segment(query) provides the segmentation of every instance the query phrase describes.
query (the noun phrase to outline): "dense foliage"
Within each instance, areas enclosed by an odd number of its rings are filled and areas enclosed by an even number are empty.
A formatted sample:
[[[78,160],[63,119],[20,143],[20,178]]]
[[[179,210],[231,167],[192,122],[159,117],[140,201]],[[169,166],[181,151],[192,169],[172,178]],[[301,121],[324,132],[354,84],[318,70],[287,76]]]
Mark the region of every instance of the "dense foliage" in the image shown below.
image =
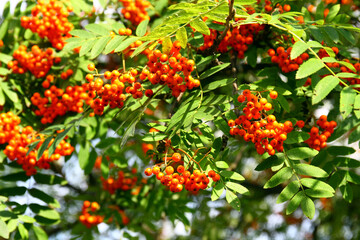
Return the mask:
[[[162,0],[99,0],[95,6],[89,0],[22,0],[12,10],[8,1],[1,15],[0,45],[0,239],[139,239],[253,239],[258,236],[280,239],[331,239],[356,239],[360,237],[359,218],[360,116],[359,1],[335,1],[203,0],[187,2]]]

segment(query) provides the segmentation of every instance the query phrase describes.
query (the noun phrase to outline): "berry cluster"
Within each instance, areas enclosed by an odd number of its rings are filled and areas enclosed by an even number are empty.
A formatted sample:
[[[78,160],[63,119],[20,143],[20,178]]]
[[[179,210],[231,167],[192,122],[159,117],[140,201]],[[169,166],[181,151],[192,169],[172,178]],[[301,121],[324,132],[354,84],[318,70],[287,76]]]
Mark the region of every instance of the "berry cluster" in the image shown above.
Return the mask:
[[[186,190],[195,194],[201,189],[206,189],[210,181],[209,176],[215,182],[220,181],[220,175],[211,170],[208,173],[208,175],[197,169],[196,169],[191,172],[191,169],[186,169],[181,159],[181,154],[176,152],[171,156],[173,157],[166,159],[174,162],[177,166],[175,171],[174,167],[169,165],[165,167],[164,171],[162,172],[161,168],[157,165],[152,168],[145,168],[145,175],[150,176],[153,174],[157,176],[156,177],[163,185],[168,187],[170,191],[174,192],[181,192],[185,186]]]
[[[244,90],[242,94],[238,96],[238,101],[242,103],[246,102],[246,107],[243,108],[243,115],[241,115],[235,120],[229,120],[227,124],[231,127],[230,132],[231,135],[239,135],[246,141],[250,141],[254,143],[257,151],[260,154],[267,152],[271,155],[275,155],[275,149],[279,152],[283,152],[283,143],[287,138],[287,134],[293,130],[293,126],[291,122],[287,121],[284,123],[277,123],[275,115],[270,115],[266,116],[266,111],[270,111],[272,107],[271,103],[268,102],[266,98],[259,98],[250,92],[250,90]],[[278,95],[276,91],[270,91],[270,98],[276,99]]]
[[[42,38],[47,37],[51,43],[53,47],[59,50],[63,48],[65,44],[65,40],[72,36],[68,33],[73,29],[73,24],[69,22],[67,18],[69,14],[73,10],[69,6],[66,10],[61,1],[53,0],[48,1],[39,0],[34,8],[32,8],[32,16],[30,17],[25,16],[21,17],[21,26],[27,29],[29,29],[33,32],[38,34]]]
[[[291,10],[291,6],[287,4],[286,4],[282,6],[278,3],[277,2],[276,7],[280,13],[287,12]],[[271,12],[273,10],[272,3],[270,0],[265,0],[265,6],[264,8],[266,12]]]
[[[117,189],[119,189],[125,191],[129,190],[133,188],[137,182],[138,178],[135,176],[129,177],[125,176],[130,174],[125,172],[121,170],[117,172],[117,177],[110,177],[106,179],[101,176],[101,180],[103,188],[109,192],[110,194],[114,194]],[[136,170],[135,168],[135,172],[136,174]],[[134,171],[131,172],[134,173]]]
[[[146,10],[150,6],[150,2],[145,0],[119,0],[123,5],[124,6],[121,10],[122,15],[123,13],[124,18],[128,20],[135,26],[136,26],[141,22],[145,20],[149,20],[150,18]]]
[[[68,86],[65,91],[60,88],[58,88],[54,85],[48,89],[44,91],[44,97],[41,97],[40,93],[35,92],[31,98],[31,103],[39,109],[34,111],[37,116],[42,116],[41,121],[42,124],[52,123],[54,119],[58,116],[63,116],[69,111],[80,113],[83,112],[83,106],[84,102],[89,105],[92,103],[92,98],[90,98],[86,92],[88,89],[86,83],[81,86]]]
[[[306,143],[312,148],[319,151],[323,148],[325,148],[327,145],[326,141],[331,135],[334,131],[334,129],[337,125],[338,124],[334,121],[327,121],[327,116],[323,115],[316,121],[316,125],[323,129],[321,133],[320,134],[320,129],[317,127],[313,126],[310,131],[310,138],[304,142]]]
[[[45,150],[42,156],[36,161],[38,147],[39,148],[41,146],[45,139],[43,135],[40,135],[35,132],[32,127],[28,126],[20,130],[19,123],[20,125],[20,119],[15,115],[10,112],[0,114],[0,142],[3,144],[8,143],[4,151],[5,155],[12,161],[16,160],[16,162],[22,166],[28,176],[35,174],[37,173],[36,167],[40,169],[47,169],[50,167],[49,163],[58,160],[61,156],[65,156],[70,155],[75,150],[72,146],[64,140],[62,140],[55,150],[53,154],[49,157],[48,150]],[[37,141],[40,140],[40,141],[32,151],[28,155],[27,153],[29,149],[28,145]],[[50,145],[53,143],[54,139],[48,144]]]
[[[125,88],[125,83],[128,83],[132,85],[131,91],[135,99],[136,98],[142,97],[142,92],[137,90],[140,89],[137,83],[135,88],[136,75],[138,74],[137,70],[133,69],[125,73],[121,73],[115,69],[111,72],[108,71],[104,73],[105,80],[111,80],[111,82],[104,84],[104,81],[98,76],[95,80],[93,74],[88,74],[85,79],[89,82],[86,84],[88,91],[88,98],[94,99],[90,105],[96,115],[102,115],[105,107],[109,105],[111,109],[112,108],[122,108],[127,97],[124,92]],[[89,64],[88,69],[92,72],[95,68],[94,64]]]
[[[18,74],[23,74],[29,70],[36,78],[40,78],[45,77],[48,72],[54,63],[53,51],[50,47],[46,51],[42,51],[37,45],[32,46],[31,51],[27,52],[27,46],[21,45],[18,49],[14,51],[13,56],[16,60],[8,62],[8,69],[12,69],[13,73]]]
[[[292,48],[293,47],[290,47],[286,49],[285,48],[280,46],[276,50],[276,52],[273,48],[268,50],[268,54],[271,58],[272,63],[277,63],[281,69],[284,73],[292,72],[298,70],[299,66],[300,65],[305,61],[309,59],[309,55],[306,53],[301,54],[300,56],[294,59],[290,59],[290,55]]]
[[[233,49],[236,53],[238,58],[241,59],[245,58],[244,52],[248,49],[248,45],[252,44],[254,40],[254,36],[264,29],[264,25],[256,24],[249,24],[245,25],[242,25],[238,28],[233,28],[232,30],[228,30],[225,37],[220,43],[217,50],[223,53],[229,51],[229,48]],[[203,51],[213,46],[215,39],[223,32],[218,32],[212,28],[209,35],[204,35],[204,45],[199,48]]]
[[[146,78],[154,85],[159,84],[163,85],[167,85],[171,90],[174,97],[178,97],[181,92],[185,92],[187,88],[190,90],[195,87],[199,87],[200,83],[199,79],[195,79],[190,75],[194,69],[195,62],[184,57],[180,53],[181,47],[179,42],[175,40],[169,54],[162,53],[160,50],[155,50],[148,55],[148,60],[147,67],[141,73],[139,77],[143,82]],[[152,92],[149,91],[144,94],[152,96]]]
[[[90,228],[93,226],[95,226],[103,222],[104,218],[103,216],[97,215],[95,214],[100,208],[99,204],[96,202],[84,201],[82,209],[82,213],[79,217],[80,222],[88,228]]]

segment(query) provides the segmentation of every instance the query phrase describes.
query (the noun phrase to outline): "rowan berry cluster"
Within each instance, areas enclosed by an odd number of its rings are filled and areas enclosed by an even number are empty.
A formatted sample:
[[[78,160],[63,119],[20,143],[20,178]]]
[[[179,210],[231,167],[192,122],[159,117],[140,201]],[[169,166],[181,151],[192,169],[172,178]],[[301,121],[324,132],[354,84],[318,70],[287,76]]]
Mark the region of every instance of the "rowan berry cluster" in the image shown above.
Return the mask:
[[[18,74],[23,74],[27,71],[29,71],[37,78],[44,78],[54,63],[53,49],[49,48],[45,51],[43,51],[36,45],[32,46],[31,51],[27,52],[27,46],[21,45],[18,49],[14,51],[13,56],[15,60],[8,62],[7,68],[12,69],[13,73]]]
[[[150,176],[153,174],[157,176],[156,177],[164,186],[168,187],[170,191],[174,192],[181,192],[185,186],[185,190],[186,190],[195,194],[201,189],[206,189],[210,181],[209,178],[212,178],[213,181],[216,182],[220,180],[220,175],[215,172],[216,171],[210,170],[207,174],[198,169],[188,168],[186,169],[182,160],[181,159],[182,157],[180,153],[175,152],[172,156],[167,158],[168,164],[163,170],[158,165],[158,164],[151,168],[145,168],[145,175]],[[176,165],[176,173],[174,167]],[[172,163],[172,165],[168,165]]]
[[[300,65],[305,61],[309,59],[309,55],[306,53],[301,54],[300,56],[294,59],[290,59],[290,55],[292,48],[293,47],[290,47],[286,49],[281,46],[276,49],[276,52],[273,48],[268,50],[268,54],[271,58],[272,63],[277,63],[281,69],[284,73],[292,72],[298,70],[299,66]]]
[[[137,176],[133,175],[132,177],[132,174],[136,173],[136,168],[134,172],[133,170],[132,173],[125,173],[125,172],[121,170],[117,172],[117,176],[115,177],[110,177],[106,179],[101,176],[101,180],[103,188],[109,192],[110,194],[114,194],[117,189],[119,189],[125,191],[132,189],[134,187],[138,180]]]
[[[35,174],[37,173],[36,167],[40,169],[47,169],[50,167],[49,163],[58,160],[61,156],[65,156],[70,155],[75,150],[72,146],[63,139],[56,148],[54,152],[50,157],[48,154],[48,150],[45,150],[42,156],[36,161],[37,151],[43,143],[45,139],[43,135],[36,133],[31,126],[27,126],[21,130],[19,126],[21,120],[17,116],[10,112],[0,114],[0,141],[2,144],[7,143],[9,144],[5,147],[4,154],[12,161],[16,160],[16,162],[22,166],[28,176]],[[28,145],[37,141],[39,141],[35,148],[27,154],[29,149]],[[54,139],[49,143],[49,147],[53,143]]]
[[[155,50],[148,55],[148,60],[147,67],[141,73],[139,77],[143,82],[146,78],[154,85],[160,84],[162,85],[166,85],[171,89],[173,97],[178,97],[181,92],[185,92],[187,89],[191,90],[192,88],[200,86],[200,82],[198,79],[194,79],[191,74],[194,69],[195,62],[184,57],[183,58],[180,52],[181,48],[179,41],[175,41],[171,49],[168,54],[163,53],[159,50]],[[148,96],[152,96],[152,91],[149,91],[144,93]]]
[[[243,59],[245,57],[244,53],[248,50],[248,46],[252,44],[254,40],[254,36],[264,29],[264,25],[256,24],[249,24],[245,25],[242,25],[238,28],[234,28],[228,31],[223,39],[220,43],[217,50],[220,52],[224,53],[229,51],[229,48],[233,49],[236,53],[239,59]],[[204,35],[204,45],[199,48],[202,51],[212,47],[218,35],[222,34],[222,32],[219,32],[213,29],[210,29],[210,35]],[[236,19],[239,20],[241,19]]]
[[[283,151],[283,143],[287,138],[287,134],[293,130],[293,124],[289,121],[282,123],[277,122],[275,115],[267,115],[266,112],[272,110],[272,104],[268,102],[266,98],[257,97],[256,95],[252,94],[250,90],[244,90],[242,94],[238,98],[239,103],[246,103],[246,105],[243,109],[243,115],[240,115],[237,119],[228,121],[228,125],[231,127],[230,132],[231,135],[238,135],[248,142],[250,141],[254,143],[258,154],[263,154],[267,151],[270,155],[274,155],[276,151],[281,152]],[[276,99],[278,95],[276,91],[271,91],[269,95],[271,99]]]
[[[103,222],[104,218],[103,216],[99,215],[96,214],[96,213],[100,208],[99,204],[96,202],[84,201],[82,209],[82,213],[79,217],[80,222],[88,228],[90,228],[99,224]]]
[[[47,37],[53,47],[59,50],[63,48],[65,44],[65,40],[72,36],[68,33],[73,29],[73,24],[69,22],[67,18],[70,12],[72,12],[72,8],[68,7],[66,10],[61,1],[53,0],[48,1],[38,0],[36,6],[32,8],[32,16],[30,17],[25,16],[21,17],[21,26],[27,29],[29,29],[33,32],[38,34],[42,38]]]
[[[95,80],[93,74],[89,74],[85,77],[88,82],[85,87],[88,89],[88,98],[94,99],[90,105],[96,115],[102,115],[105,107],[110,106],[110,108],[122,108],[127,97],[124,92],[130,93],[130,89],[134,98],[140,98],[143,94],[141,90],[139,90],[141,87],[141,83],[136,83],[136,78],[135,78],[138,73],[137,69],[133,69],[125,73],[121,73],[115,69],[111,72],[108,71],[104,73],[105,80],[111,80],[111,82],[104,84],[103,78],[97,77]],[[89,64],[88,69],[92,72],[95,68],[94,64]],[[131,87],[125,88],[126,83],[130,84]]]
[[[283,13],[284,11],[287,12],[291,10],[291,6],[287,4],[286,4],[282,6],[278,3],[276,5],[276,10],[277,8],[280,13]],[[273,10],[272,3],[270,0],[265,0],[265,6],[264,8],[266,12],[271,12]]]
[[[146,10],[150,6],[150,2],[145,0],[118,0],[123,4],[123,8],[121,10],[122,15],[123,13],[124,18],[128,20],[135,26],[136,26],[141,22],[145,20],[149,20],[150,18]]]
[[[316,125],[319,127],[314,126],[311,128],[310,133],[310,138],[304,142],[306,143],[312,148],[319,151],[327,146],[327,140],[331,135],[334,131],[334,129],[337,125],[338,124],[334,121],[327,121],[327,116],[323,115],[316,121]],[[320,132],[320,127],[322,130],[322,132]]]
[[[82,86],[68,86],[65,91],[60,88],[58,88],[54,85],[48,89],[44,91],[44,97],[41,97],[40,93],[35,92],[31,98],[32,105],[33,103],[38,109],[34,111],[37,116],[42,116],[41,121],[42,124],[52,123],[56,117],[65,115],[68,111],[80,113],[83,112],[83,108],[84,102],[88,105],[92,104],[92,100],[87,93],[88,88],[87,84],[82,84]]]

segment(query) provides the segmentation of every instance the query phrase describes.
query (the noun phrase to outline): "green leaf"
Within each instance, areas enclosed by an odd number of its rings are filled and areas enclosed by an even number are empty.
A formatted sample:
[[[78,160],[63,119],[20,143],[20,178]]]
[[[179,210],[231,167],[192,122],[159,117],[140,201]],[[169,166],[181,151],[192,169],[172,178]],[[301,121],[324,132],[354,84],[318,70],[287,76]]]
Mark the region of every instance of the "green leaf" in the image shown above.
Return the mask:
[[[296,73],[296,79],[301,79],[309,76],[315,73],[321,69],[325,66],[323,62],[319,59],[315,58],[312,58],[301,64],[297,72]]]
[[[336,28],[336,29],[340,34],[342,36],[350,43],[353,45],[355,45],[356,41],[354,37],[350,31],[340,28]]]
[[[136,29],[136,36],[140,37],[144,36],[147,30],[147,28],[149,21],[147,18],[146,20],[144,20],[140,23]]]
[[[274,175],[268,180],[264,186],[265,190],[267,188],[272,188],[284,182],[292,177],[293,173],[292,169],[290,167],[286,167],[284,168],[283,168]]]
[[[331,192],[325,190],[317,189],[306,189],[305,191],[306,195],[307,195],[314,198],[330,198],[334,196],[335,195]]]
[[[360,184],[360,176],[353,172],[349,171],[347,171],[346,174],[346,180],[349,182],[351,182],[355,184]]]
[[[185,49],[187,45],[188,38],[187,37],[187,32],[185,28],[183,27],[179,29],[176,33],[176,38],[180,43],[181,47]]]
[[[309,176],[321,178],[329,176],[327,175],[329,174],[322,169],[316,166],[311,165],[307,164],[300,163],[295,165],[294,168],[297,173],[297,174]]]
[[[215,165],[219,168],[223,168],[224,169],[229,168],[229,165],[224,161],[218,161],[214,163],[216,164]]]
[[[349,144],[356,142],[360,140],[360,125],[359,125],[350,133],[348,141]]]
[[[235,80],[235,78],[226,78],[224,79],[218,80],[211,82],[203,88],[204,92],[206,92],[222,87],[226,86],[234,82]]]
[[[47,149],[50,142],[53,138],[53,136],[50,136],[46,138],[43,143],[40,147],[37,154],[37,160],[41,158],[45,150]],[[50,155],[49,156],[50,158]]]
[[[332,6],[329,11],[328,15],[327,15],[325,20],[329,23],[332,22],[332,21],[336,16],[339,12],[340,8],[341,5],[339,4],[335,4],[337,5]]]
[[[303,132],[299,132],[293,131],[287,134],[287,138],[284,142],[284,143],[289,144],[300,143],[305,141],[310,138],[310,137],[309,133]]]
[[[286,154],[290,159],[297,160],[302,160],[307,158],[311,158],[317,155],[318,153],[318,151],[308,147],[300,147],[298,148],[293,148],[287,151]]]
[[[50,206],[54,208],[60,208],[60,205],[58,201],[53,197],[38,189],[34,188],[30,189],[28,191],[30,194],[32,196],[43,201],[49,205]]]
[[[18,219],[10,219],[7,223],[7,227],[9,232],[12,232],[16,230],[18,223]],[[1,233],[0,236],[1,238]],[[1,230],[1,226],[0,228]]]
[[[324,182],[317,179],[309,178],[302,178],[300,181],[302,185],[308,188],[316,190],[322,190],[327,191],[333,193],[335,193],[335,190],[328,184]]]
[[[200,79],[204,79],[222,70],[226,68],[231,64],[229,63],[223,63],[225,64],[218,65],[207,70],[200,75]]]
[[[245,187],[237,183],[231,182],[226,182],[226,187],[227,187],[233,190],[238,193],[243,194],[248,194],[249,192],[249,190]]]
[[[78,154],[79,164],[81,168],[82,169],[84,170],[88,165],[90,162],[89,163],[90,151],[90,147],[91,145],[89,141],[85,141],[85,143],[80,145],[79,153]]]
[[[11,182],[22,181],[24,182],[28,180],[29,178],[30,177],[26,175],[24,171],[19,172],[10,174],[5,174],[7,175],[0,176],[0,179],[3,181],[7,181]]]
[[[33,176],[33,177],[37,183],[42,184],[47,184],[52,185],[57,184],[64,185],[68,182],[66,180],[56,175],[51,174],[51,175],[39,173]]]
[[[79,56],[81,57],[87,54],[92,48],[97,40],[95,39],[90,39],[92,40],[85,41],[81,47],[80,49]]]
[[[27,239],[29,238],[29,234],[28,231],[23,224],[20,223],[18,226],[18,231],[21,237],[21,239]]]
[[[310,219],[312,219],[314,217],[315,211],[315,207],[314,203],[310,198],[306,197],[304,197],[301,202],[301,207],[305,215]]]
[[[340,155],[349,155],[354,153],[357,151],[353,148],[344,146],[332,146],[327,148],[328,153],[335,156]]]
[[[288,215],[292,213],[297,209],[304,198],[306,198],[303,191],[299,191],[290,201],[286,209],[286,214]]]
[[[5,222],[0,218],[0,237],[7,239],[9,238],[9,231]]]
[[[100,24],[92,23],[87,25],[86,24],[85,29],[86,29],[91,32],[98,35],[106,36],[110,35],[110,31],[102,25]]]
[[[154,142],[159,141],[164,139],[169,135],[158,132],[150,132],[148,133],[147,133],[143,136],[142,141],[147,142]]]
[[[38,240],[47,240],[48,238],[48,237],[45,231],[41,228],[37,226],[33,225],[32,228],[37,239]]]
[[[303,53],[308,49],[308,45],[302,41],[297,41],[293,46],[293,47],[290,54],[290,58],[293,59],[297,58],[299,56]]]
[[[355,97],[354,108],[354,113],[357,118],[360,119],[360,94],[359,94]]]
[[[235,209],[239,211],[240,211],[240,201],[237,197],[232,191],[228,190],[226,192],[226,199],[229,204]]]
[[[33,223],[37,221],[33,218],[29,216],[25,215],[18,215],[19,220],[25,223]]]
[[[337,157],[333,159],[333,164],[338,167],[345,167],[352,168],[356,168],[360,167],[360,161],[351,158],[345,157]]]
[[[340,190],[342,194],[344,199],[350,203],[352,202],[353,198],[353,191],[350,185],[349,184],[345,184],[340,186]]]
[[[48,219],[56,220],[60,219],[60,216],[58,212],[54,210],[50,209],[38,209],[40,210],[36,212],[37,215]]]
[[[27,189],[28,188],[22,187],[10,187],[8,188],[1,188],[0,191],[0,195],[3,196],[9,197],[10,196],[24,195]]]
[[[121,43],[125,38],[125,36],[120,36],[116,35],[114,38],[112,38],[106,46],[104,52],[104,54],[107,54],[115,50]]]
[[[236,180],[241,181],[245,180],[245,178],[243,176],[236,172],[224,170],[223,169],[220,173],[221,176],[232,179],[232,180]]]
[[[213,189],[211,195],[211,200],[214,201],[218,199],[222,194],[225,188],[224,184],[220,182],[218,182]]]
[[[279,195],[277,199],[276,203],[279,203],[278,204],[289,200],[299,191],[300,185],[298,181],[292,181],[294,182],[290,182],[282,191]]]
[[[346,87],[341,91],[340,96],[340,111],[343,117],[344,118],[345,118],[352,112],[353,106],[355,102],[356,92],[353,88],[349,87]]]
[[[136,37],[130,37],[126,39],[115,49],[115,52],[120,52],[124,50],[128,47],[133,43],[139,39]]]
[[[1,87],[3,91],[8,97],[11,101],[11,102],[15,103],[19,101],[17,94],[9,88],[8,83],[9,82],[4,82],[0,81],[0,89]]]
[[[60,133],[55,137],[55,139],[51,145],[48,150],[48,155],[51,156],[54,152],[56,148],[60,143],[67,135],[67,133],[71,130],[72,126],[67,128],[62,132]]]
[[[317,84],[314,89],[314,93],[312,97],[312,104],[316,104],[318,103],[328,95],[335,87],[339,85],[339,80],[338,78],[331,75],[329,75],[320,80]]]
[[[69,32],[71,35],[79,37],[85,39],[95,38],[96,36],[96,35],[90,32],[83,30],[74,29]]]
[[[285,159],[285,157],[279,157],[276,155],[272,155],[274,156],[271,156],[262,161],[255,169],[257,171],[261,171],[265,170],[274,166],[277,166],[283,163]],[[283,154],[282,156],[284,156]]]
[[[190,23],[191,27],[192,27],[197,31],[205,35],[210,35],[210,30],[204,21],[200,20],[201,19],[197,19],[191,22]]]
[[[103,37],[98,39],[93,46],[93,47],[90,54],[90,59],[93,59],[100,55],[102,51],[103,51],[105,47],[111,39],[111,36],[106,36],[108,37]]]

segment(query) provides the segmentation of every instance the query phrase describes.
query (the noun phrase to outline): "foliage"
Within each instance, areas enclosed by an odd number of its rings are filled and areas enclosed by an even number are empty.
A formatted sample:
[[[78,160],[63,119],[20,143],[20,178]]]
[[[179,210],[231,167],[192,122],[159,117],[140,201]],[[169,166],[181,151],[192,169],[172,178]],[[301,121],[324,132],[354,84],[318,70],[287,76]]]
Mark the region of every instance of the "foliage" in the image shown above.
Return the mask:
[[[339,238],[350,228],[353,239],[359,238],[358,210],[360,153],[360,64],[355,52],[359,50],[359,18],[354,14],[360,5],[358,1],[243,1],[201,0],[193,2],[180,1],[114,0],[101,0],[99,9],[94,8],[91,0],[40,0],[36,2],[22,0],[10,12],[10,1],[6,3],[1,16],[0,37],[0,172],[0,239],[48,239],[64,234],[73,239],[90,239],[111,234],[121,228],[121,237],[154,239],[167,234],[163,225],[169,221],[175,226],[186,225],[185,232],[167,235],[173,238],[209,239],[253,238],[267,232],[270,239],[277,234],[288,234],[288,226],[295,223],[301,235],[302,225],[311,219],[311,237]],[[271,216],[282,220],[275,228],[268,222]]]

